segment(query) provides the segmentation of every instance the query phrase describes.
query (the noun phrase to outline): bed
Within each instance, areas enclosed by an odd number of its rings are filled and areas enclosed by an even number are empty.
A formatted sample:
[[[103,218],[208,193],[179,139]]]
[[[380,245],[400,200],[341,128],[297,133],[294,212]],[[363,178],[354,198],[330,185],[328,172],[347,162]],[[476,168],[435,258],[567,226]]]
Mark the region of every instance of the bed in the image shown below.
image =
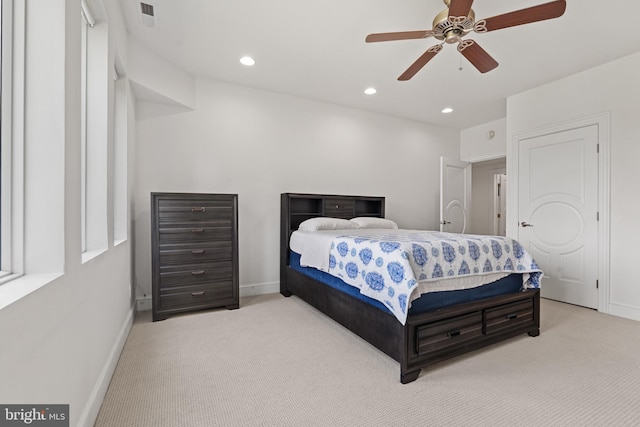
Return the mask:
[[[347,274],[354,280],[362,279],[362,285],[344,283],[350,279],[330,272],[331,268],[349,271],[342,261],[335,262],[329,267],[309,267],[309,257],[292,250],[296,245],[292,238],[301,226],[316,221],[322,223],[355,219],[374,222],[385,217],[385,197],[287,193],[282,193],[281,198],[280,293],[286,297],[295,295],[321,311],[400,363],[400,381],[405,384],[416,380],[423,369],[441,361],[523,334],[538,336],[540,331],[540,314],[538,281],[541,275],[535,268],[528,270],[519,267],[499,272],[499,279],[485,284],[469,284],[474,272],[468,272],[461,287],[423,293],[413,292],[410,299],[402,299],[400,288],[393,290],[389,279],[385,286],[376,281],[366,281],[365,273],[352,266],[355,274]],[[355,238],[348,244],[380,244],[392,233],[394,246],[397,235],[405,230],[370,230],[382,235],[371,236],[368,231],[362,235],[345,229],[332,232],[342,239]],[[515,250],[522,251],[514,241],[506,246],[484,248],[495,255]],[[419,281],[410,276],[407,288],[435,280],[422,274]],[[378,291],[384,288],[385,298],[368,295],[363,289]],[[354,249],[344,250],[344,255],[357,257]],[[341,257],[340,249],[334,242],[335,258]],[[448,283],[446,268],[440,283]],[[487,274],[477,274],[478,278],[487,281]],[[467,252],[472,246],[469,242],[461,252]],[[448,244],[443,242],[439,248],[447,249]],[[414,258],[422,261],[419,253]],[[400,280],[391,280],[403,286]],[[438,269],[429,268],[430,274]]]

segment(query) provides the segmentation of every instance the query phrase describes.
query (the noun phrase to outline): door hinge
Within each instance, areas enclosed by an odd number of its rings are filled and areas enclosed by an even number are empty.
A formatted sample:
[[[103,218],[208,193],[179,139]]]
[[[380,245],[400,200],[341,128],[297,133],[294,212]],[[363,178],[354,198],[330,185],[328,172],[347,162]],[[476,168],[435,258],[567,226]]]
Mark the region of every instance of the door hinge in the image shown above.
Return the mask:
[[[596,216],[596,220],[599,221],[599,212],[597,212]]]
[[[497,215],[497,218],[501,218],[501,214],[499,212]]]
[[[501,183],[498,183],[497,186],[497,197],[500,197],[501,185]]]
[[[599,153],[600,143],[599,145],[599,142],[596,146],[596,151],[598,155]]]
[[[599,280],[596,280],[596,289],[599,289]]]

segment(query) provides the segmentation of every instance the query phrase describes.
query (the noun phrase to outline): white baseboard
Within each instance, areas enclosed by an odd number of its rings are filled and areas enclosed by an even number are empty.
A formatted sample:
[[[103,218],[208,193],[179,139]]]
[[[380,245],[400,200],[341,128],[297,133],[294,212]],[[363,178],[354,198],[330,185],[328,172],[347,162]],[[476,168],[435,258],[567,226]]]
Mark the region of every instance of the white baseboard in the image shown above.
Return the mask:
[[[97,418],[101,406],[105,396],[112,377],[130,331],[132,327],[135,313],[132,306],[126,317],[119,334],[111,349],[105,364],[102,369],[94,387],[89,396],[85,407],[80,416],[79,426],[93,426]]]
[[[280,282],[269,282],[271,283],[251,284],[240,285],[239,290],[239,296],[242,297],[274,293],[278,293],[280,290]],[[152,297],[140,297],[136,301],[137,312],[148,311],[152,309]]]
[[[634,320],[640,321],[640,309],[636,307],[624,306],[624,305],[609,303],[609,314],[617,316]]]
[[[250,284],[240,285],[239,293],[240,297],[259,295],[274,293],[278,293],[280,290],[280,281],[275,282],[256,284]]]
[[[150,311],[152,308],[152,298],[150,297],[141,297],[143,298],[138,298],[136,301],[136,310],[137,312],[146,311]]]

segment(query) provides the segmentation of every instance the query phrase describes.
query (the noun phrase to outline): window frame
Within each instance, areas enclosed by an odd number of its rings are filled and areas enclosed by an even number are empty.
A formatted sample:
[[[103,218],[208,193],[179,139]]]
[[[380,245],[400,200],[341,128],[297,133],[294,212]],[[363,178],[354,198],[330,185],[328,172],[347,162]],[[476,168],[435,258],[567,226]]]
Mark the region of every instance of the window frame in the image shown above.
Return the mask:
[[[0,285],[23,275],[24,271],[23,230],[24,219],[23,215],[24,195],[24,84],[25,8],[24,1],[2,0],[0,8],[0,43],[0,69],[1,80],[0,95],[0,113],[1,117],[0,132]]]

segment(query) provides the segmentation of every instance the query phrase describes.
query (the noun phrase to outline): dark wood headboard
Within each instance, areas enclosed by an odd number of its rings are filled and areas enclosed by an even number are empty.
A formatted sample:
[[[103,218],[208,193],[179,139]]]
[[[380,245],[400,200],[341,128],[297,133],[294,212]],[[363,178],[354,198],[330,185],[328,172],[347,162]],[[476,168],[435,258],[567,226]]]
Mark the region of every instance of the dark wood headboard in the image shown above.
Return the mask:
[[[320,216],[348,219],[356,217],[376,217],[385,218],[385,198],[373,196],[357,196],[287,193],[281,193],[280,249],[280,274],[281,282],[286,279],[286,270],[289,260],[289,239],[292,232],[296,230],[303,221],[311,218]]]

